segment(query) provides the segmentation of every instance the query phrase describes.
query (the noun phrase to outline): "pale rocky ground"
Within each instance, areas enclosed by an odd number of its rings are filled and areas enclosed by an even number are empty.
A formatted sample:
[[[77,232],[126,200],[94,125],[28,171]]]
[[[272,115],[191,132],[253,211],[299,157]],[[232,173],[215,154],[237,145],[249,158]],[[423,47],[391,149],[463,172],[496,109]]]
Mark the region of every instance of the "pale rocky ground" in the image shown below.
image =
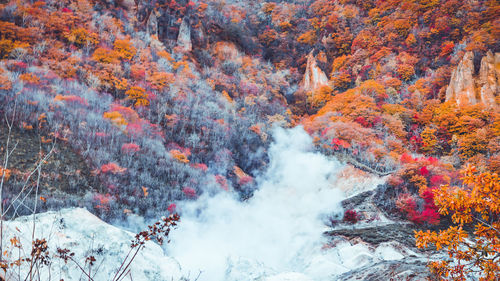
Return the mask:
[[[94,280],[111,280],[130,248],[130,243],[136,234],[130,232],[106,223],[86,210],[81,208],[61,209],[57,212],[48,212],[36,215],[35,219],[36,225],[34,237],[38,239],[46,238],[48,244],[50,256],[54,255],[58,248],[67,248],[75,253],[75,258],[81,265],[85,265],[85,257],[92,255],[98,260],[90,273]],[[156,280],[181,280],[180,265],[173,259],[164,255],[161,246],[151,242],[147,242],[145,248],[140,252],[131,266],[133,280],[139,281]],[[21,254],[29,255],[31,248],[33,221],[33,216],[26,216],[4,223],[4,238],[3,242],[4,248],[11,260],[18,259],[18,249],[11,245],[10,239],[16,237],[23,247]],[[70,261],[66,264],[60,259],[52,258],[52,265],[40,267],[40,280],[88,280],[77,266]],[[15,266],[7,273],[6,280],[17,281],[20,274],[22,281],[28,274],[28,269],[26,265],[19,268]]]
[[[427,259],[423,254],[416,252],[402,243],[384,236],[392,234],[387,228],[381,228],[377,235],[390,241],[368,243],[359,238],[337,235],[324,247],[323,254],[312,259],[305,261],[305,269],[300,272],[279,272],[256,261],[238,257],[231,257],[228,261],[225,280],[261,280],[265,281],[306,280],[361,280],[384,280],[383,277],[391,275],[398,279],[408,277],[412,280],[421,280],[426,274],[425,264]],[[85,256],[92,254],[97,260],[94,270],[94,280],[109,280],[129,249],[129,244],[133,237],[133,233],[105,223],[84,209],[64,209],[59,212],[49,212],[37,215],[35,237],[46,237],[52,255],[58,247],[68,248],[75,252],[75,258],[84,265]],[[139,281],[156,280],[195,280],[197,273],[193,272],[183,278],[181,265],[174,259],[167,256],[159,245],[149,242],[136,258],[131,269],[133,280]],[[30,252],[31,236],[32,216],[19,218],[6,224],[4,244],[9,245],[9,239],[15,236],[19,238],[26,252]],[[80,271],[71,261],[67,264],[54,258],[51,266],[52,280],[84,280]],[[40,271],[42,280],[50,280],[48,268],[43,266]],[[17,280],[17,269],[8,273],[7,280]],[[21,280],[27,275],[27,267],[21,267]],[[15,258],[17,250],[9,246]],[[304,252],[304,258],[308,258],[308,253]]]

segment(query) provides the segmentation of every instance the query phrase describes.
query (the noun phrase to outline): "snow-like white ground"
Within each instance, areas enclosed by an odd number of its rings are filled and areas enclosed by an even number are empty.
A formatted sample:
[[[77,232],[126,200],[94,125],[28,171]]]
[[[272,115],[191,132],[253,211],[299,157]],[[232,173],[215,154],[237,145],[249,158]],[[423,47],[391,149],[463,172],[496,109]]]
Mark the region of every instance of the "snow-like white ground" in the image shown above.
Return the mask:
[[[91,275],[95,281],[111,280],[130,248],[130,244],[135,234],[106,223],[86,210],[79,208],[72,208],[54,212],[49,212],[36,215],[35,239],[47,239],[50,257],[56,254],[57,248],[67,248],[75,253],[75,258],[81,265],[85,265],[85,256],[94,255],[97,261],[91,271]],[[161,247],[153,242],[147,242],[145,248],[139,253],[131,267],[131,275],[134,281],[161,280],[180,280],[181,276],[180,265],[173,259],[164,255]],[[7,260],[13,261],[18,258],[18,249],[12,246],[10,239],[16,237],[22,246],[21,256],[29,256],[31,251],[33,222],[33,216],[25,216],[4,223],[4,237],[3,244],[8,253]],[[44,281],[65,279],[65,281],[82,280],[88,280],[73,262],[65,264],[61,259],[53,258],[50,268],[46,265],[40,269],[40,280]],[[6,280],[18,280],[19,274],[24,281],[28,273],[28,267],[26,263],[19,268],[15,266],[8,271]]]
[[[75,259],[84,265],[85,256],[92,254],[98,259],[92,270],[93,280],[111,280],[114,273],[129,250],[129,245],[135,234],[104,222],[86,210],[77,208],[59,210],[36,215],[36,225],[35,238],[47,238],[50,253],[54,255],[57,248],[68,248],[75,252]],[[221,280],[303,281],[316,280],[335,280],[335,276],[349,271],[358,268],[384,260],[399,260],[410,254],[417,255],[396,242],[385,243],[376,247],[363,243],[352,243],[345,240],[321,249],[304,249],[301,255],[296,262],[301,263],[301,272],[287,271],[281,272],[262,263],[257,260],[234,256],[228,257],[225,263],[225,272]],[[160,246],[152,242],[148,242],[145,248],[141,251],[132,264],[131,275],[134,281],[165,280],[171,281],[184,280],[195,280],[199,272],[183,270],[178,262],[173,258],[166,255]],[[31,250],[31,233],[33,220],[32,216],[26,216],[5,223],[4,245],[9,253],[9,259],[17,259],[17,248],[12,247],[9,240],[14,237],[18,237],[27,255]],[[64,264],[61,260],[53,258],[53,262],[50,268],[51,277],[49,279],[49,269],[46,265],[40,269],[41,280],[88,280],[73,263]],[[7,280],[17,280],[18,268],[15,266],[8,271]],[[21,281],[27,276],[27,266],[21,266]],[[203,271],[198,280],[215,280],[207,276],[203,278]]]

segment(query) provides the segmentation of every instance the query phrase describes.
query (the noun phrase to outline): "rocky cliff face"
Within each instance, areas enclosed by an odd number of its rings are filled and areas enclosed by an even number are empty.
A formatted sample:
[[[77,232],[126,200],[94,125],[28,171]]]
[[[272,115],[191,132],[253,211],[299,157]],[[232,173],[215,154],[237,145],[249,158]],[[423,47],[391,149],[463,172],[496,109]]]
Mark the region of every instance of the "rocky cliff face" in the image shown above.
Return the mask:
[[[496,99],[499,95],[500,91],[500,53],[495,53],[489,52],[482,58],[479,76],[479,89],[480,97],[481,101],[488,105],[498,105]]]
[[[181,24],[179,30],[179,32],[177,40],[177,44],[183,52],[188,52],[192,50],[191,34],[191,31],[189,23],[187,19],[184,19]]]
[[[472,105],[481,103],[490,108],[497,108],[498,104],[496,100],[499,96],[500,64],[500,53],[493,54],[490,50],[482,59],[478,76],[474,72],[474,63],[473,65],[474,55],[472,52],[467,52],[453,73],[448,87],[446,91],[446,101],[453,100],[460,106],[465,105]]]
[[[318,67],[316,59],[313,54],[313,51],[311,51],[308,56],[307,63],[306,71],[302,83],[302,88],[306,91],[313,91],[324,85],[328,85],[328,79],[325,73]]]

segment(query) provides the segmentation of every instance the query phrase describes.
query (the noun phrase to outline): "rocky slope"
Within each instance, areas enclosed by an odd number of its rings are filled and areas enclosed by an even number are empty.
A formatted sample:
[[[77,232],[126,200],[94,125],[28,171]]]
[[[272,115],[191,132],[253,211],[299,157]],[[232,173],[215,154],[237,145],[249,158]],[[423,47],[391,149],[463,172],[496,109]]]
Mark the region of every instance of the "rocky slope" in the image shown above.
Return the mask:
[[[361,252],[354,261],[358,266],[338,276],[338,280],[390,280],[424,280],[433,277],[429,272],[426,266],[429,260],[441,257],[439,253],[430,250],[422,251],[415,247],[414,231],[422,227],[393,217],[384,209],[378,196],[385,186],[380,184],[377,188],[353,196],[342,201],[342,205],[345,210],[355,210],[359,217],[359,222],[352,224],[340,222],[334,222],[333,229],[324,233],[330,240],[330,245],[336,248],[339,243],[359,248]]]

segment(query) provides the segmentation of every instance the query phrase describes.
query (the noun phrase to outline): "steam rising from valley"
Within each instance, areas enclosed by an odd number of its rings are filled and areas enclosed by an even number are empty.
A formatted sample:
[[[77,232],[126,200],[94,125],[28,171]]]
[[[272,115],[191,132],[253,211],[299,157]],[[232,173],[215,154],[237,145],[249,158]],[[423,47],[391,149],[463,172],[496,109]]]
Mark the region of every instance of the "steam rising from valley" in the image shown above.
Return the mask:
[[[220,280],[237,278],[239,273],[255,276],[276,274],[282,272],[300,272],[317,280],[328,279],[328,275],[340,267],[334,257],[328,257],[328,253],[322,253],[322,232],[326,229],[322,217],[333,212],[342,212],[339,203],[345,196],[334,184],[343,165],[339,162],[313,151],[312,139],[300,126],[292,129],[277,128],[274,132],[274,141],[269,150],[270,163],[267,171],[257,181],[259,188],[248,201],[241,202],[232,193],[222,192],[212,197],[205,195],[194,201],[188,202],[180,206],[182,218],[179,228],[172,232],[167,254],[177,259],[185,272],[193,278],[201,272],[199,280]],[[247,275],[244,279],[249,280]]]

